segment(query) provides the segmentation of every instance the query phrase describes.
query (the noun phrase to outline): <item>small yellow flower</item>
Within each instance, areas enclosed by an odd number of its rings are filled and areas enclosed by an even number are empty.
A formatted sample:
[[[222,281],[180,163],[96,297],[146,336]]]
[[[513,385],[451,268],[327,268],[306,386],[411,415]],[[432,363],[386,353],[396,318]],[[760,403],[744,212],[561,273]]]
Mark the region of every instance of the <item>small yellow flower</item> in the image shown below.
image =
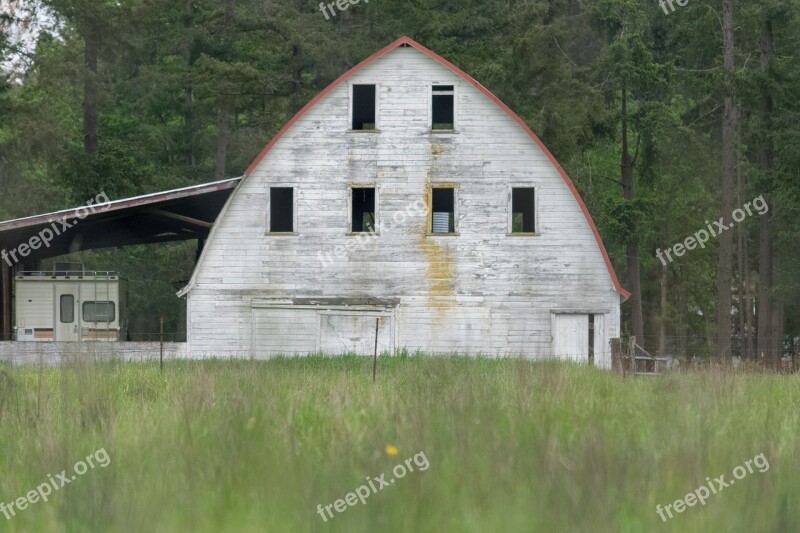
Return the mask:
[[[387,445],[385,449],[387,454],[392,455],[397,455],[399,452],[398,448],[392,445]]]

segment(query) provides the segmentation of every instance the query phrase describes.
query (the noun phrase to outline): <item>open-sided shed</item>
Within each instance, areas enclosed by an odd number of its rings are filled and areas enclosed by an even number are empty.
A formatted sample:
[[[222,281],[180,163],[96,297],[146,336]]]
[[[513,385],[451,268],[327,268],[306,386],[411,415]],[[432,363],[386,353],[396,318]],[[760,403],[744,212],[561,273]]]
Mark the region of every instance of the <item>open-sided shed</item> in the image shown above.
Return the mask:
[[[0,340],[11,340],[13,328],[12,319],[12,279],[15,270],[37,270],[42,260],[84,250],[191,240],[197,240],[198,255],[216,219],[229,196],[239,183],[241,177],[222,181],[191,186],[178,189],[111,201],[102,192],[85,205],[66,210],[0,222]]]

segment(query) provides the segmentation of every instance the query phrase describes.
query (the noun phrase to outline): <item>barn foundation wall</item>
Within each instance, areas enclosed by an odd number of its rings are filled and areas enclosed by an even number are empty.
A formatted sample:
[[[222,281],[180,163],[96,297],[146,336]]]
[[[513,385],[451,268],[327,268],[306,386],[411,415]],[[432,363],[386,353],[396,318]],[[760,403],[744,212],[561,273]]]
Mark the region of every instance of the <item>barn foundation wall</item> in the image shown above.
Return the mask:
[[[17,365],[34,365],[38,364],[57,365],[80,361],[100,361],[117,360],[142,362],[147,361],[158,361],[160,357],[160,344],[156,342],[128,342],[122,343],[100,342],[0,342],[0,361],[7,362]],[[164,343],[164,360],[185,358],[187,352],[186,343]]]

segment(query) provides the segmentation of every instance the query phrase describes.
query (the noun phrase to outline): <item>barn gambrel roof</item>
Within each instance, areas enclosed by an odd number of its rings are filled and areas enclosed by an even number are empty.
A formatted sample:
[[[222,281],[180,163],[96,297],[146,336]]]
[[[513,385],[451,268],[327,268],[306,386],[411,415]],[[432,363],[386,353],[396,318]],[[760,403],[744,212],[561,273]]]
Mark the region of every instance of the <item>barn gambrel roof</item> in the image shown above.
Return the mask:
[[[490,91],[469,75],[442,57],[408,37],[404,36],[380,50],[346,72],[328,86],[302,108],[270,141],[246,170],[245,176],[249,176],[272,148],[295,123],[318,102],[343,82],[364,68],[393,50],[402,46],[409,46],[421,52],[435,61],[449,69],[469,83],[491,100],[523,129],[557,170],[578,204],[586,219],[593,233],[612,281],[614,288],[625,300],[631,295],[620,284],[598,230],[585,204],[571,180],[559,163],[548,149],[524,121]]]

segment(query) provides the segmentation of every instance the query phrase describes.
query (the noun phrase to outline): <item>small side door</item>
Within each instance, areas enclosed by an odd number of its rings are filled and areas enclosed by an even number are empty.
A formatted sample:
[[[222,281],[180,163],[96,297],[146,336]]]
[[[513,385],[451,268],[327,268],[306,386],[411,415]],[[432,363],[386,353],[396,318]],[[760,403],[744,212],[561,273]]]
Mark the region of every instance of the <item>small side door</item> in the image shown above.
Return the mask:
[[[79,341],[79,330],[80,332],[78,301],[78,289],[77,285],[57,285],[55,288],[55,300],[54,304],[55,312],[55,341],[64,342],[75,342]]]
[[[590,358],[590,343],[589,338],[591,334],[589,326],[589,314],[553,314],[552,332],[553,346],[553,355],[558,358],[582,362],[588,362]]]

